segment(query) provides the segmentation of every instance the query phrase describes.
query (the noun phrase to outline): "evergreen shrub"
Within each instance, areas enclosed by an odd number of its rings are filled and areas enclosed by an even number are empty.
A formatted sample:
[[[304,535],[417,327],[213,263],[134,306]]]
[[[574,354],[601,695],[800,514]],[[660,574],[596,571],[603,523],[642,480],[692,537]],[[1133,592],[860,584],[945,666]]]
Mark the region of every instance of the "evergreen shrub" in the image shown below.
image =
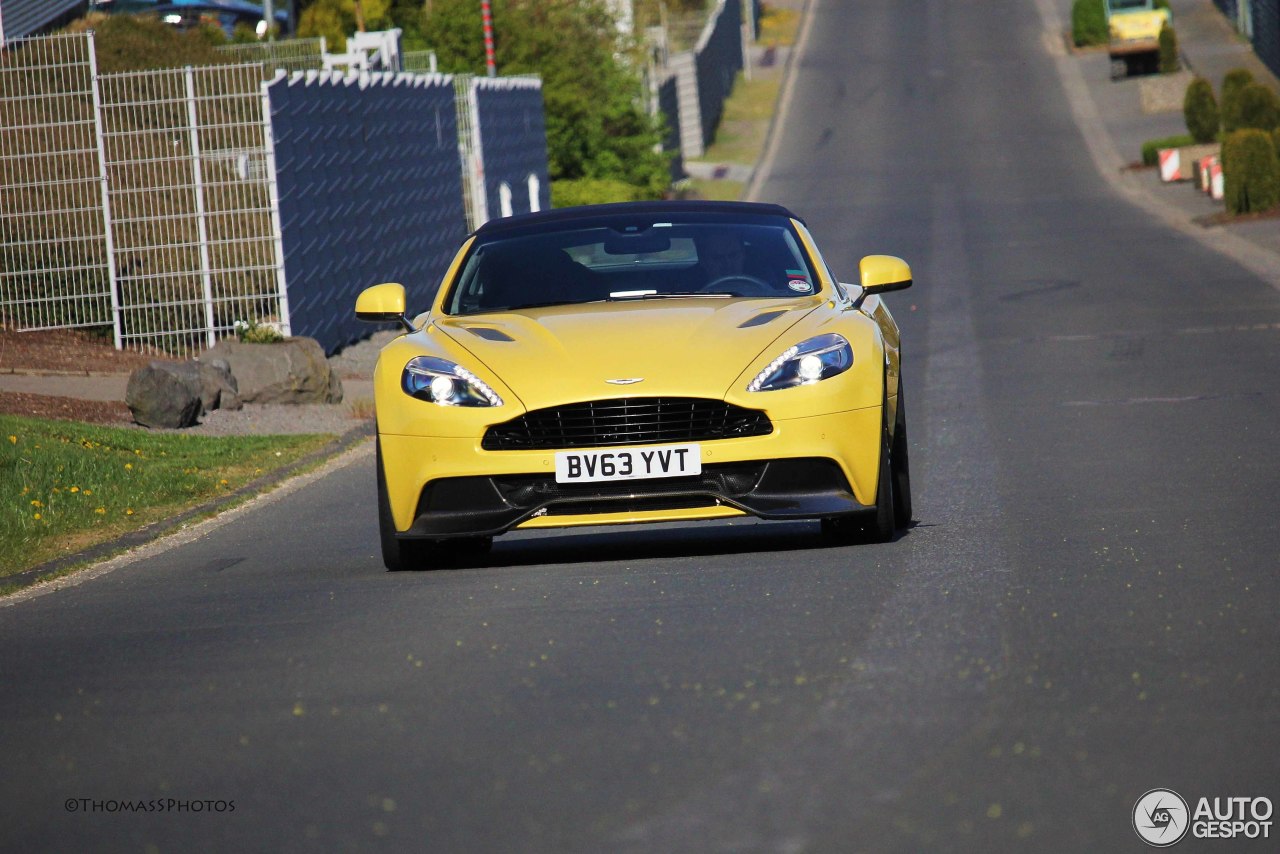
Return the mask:
[[[1280,161],[1271,134],[1257,129],[1242,129],[1229,134],[1224,142],[1222,156],[1225,200],[1227,211],[1236,214],[1267,211],[1280,205]]]
[[[1187,130],[1197,143],[1210,143],[1216,138],[1220,128],[1221,116],[1211,83],[1205,78],[1195,77],[1187,87],[1184,98],[1183,111]]]

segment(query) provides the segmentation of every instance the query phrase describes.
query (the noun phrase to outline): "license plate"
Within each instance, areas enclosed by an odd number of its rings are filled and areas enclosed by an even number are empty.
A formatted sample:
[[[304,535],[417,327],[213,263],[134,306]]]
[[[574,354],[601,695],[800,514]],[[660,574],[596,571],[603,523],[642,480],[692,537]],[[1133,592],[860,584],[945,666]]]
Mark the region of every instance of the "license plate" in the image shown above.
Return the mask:
[[[701,474],[701,454],[699,444],[690,444],[620,450],[558,452],[555,457],[556,483],[572,483],[679,477]]]

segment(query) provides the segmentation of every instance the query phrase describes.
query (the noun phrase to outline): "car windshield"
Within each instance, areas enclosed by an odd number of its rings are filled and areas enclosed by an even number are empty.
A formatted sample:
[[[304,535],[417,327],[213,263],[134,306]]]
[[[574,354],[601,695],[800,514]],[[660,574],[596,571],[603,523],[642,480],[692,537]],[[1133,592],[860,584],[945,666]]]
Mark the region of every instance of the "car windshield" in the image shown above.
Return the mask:
[[[712,222],[660,222],[641,226],[583,227],[579,222],[560,230],[494,238],[475,244],[444,306],[448,314],[469,314],[544,306],[616,300],[659,299],[685,296],[779,298],[812,295],[819,290],[818,280],[789,225]]]

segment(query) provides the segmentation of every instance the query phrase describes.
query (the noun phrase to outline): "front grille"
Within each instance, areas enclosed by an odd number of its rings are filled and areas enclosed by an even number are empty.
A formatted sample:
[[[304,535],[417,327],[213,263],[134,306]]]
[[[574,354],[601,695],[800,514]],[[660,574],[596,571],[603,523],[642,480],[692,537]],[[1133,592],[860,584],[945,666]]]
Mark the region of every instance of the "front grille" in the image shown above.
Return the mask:
[[[516,419],[490,427],[481,442],[484,450],[539,450],[643,444],[691,442],[764,435],[772,433],[772,425],[765,413],[736,406],[721,401],[693,398],[628,398],[586,402],[532,411]]]

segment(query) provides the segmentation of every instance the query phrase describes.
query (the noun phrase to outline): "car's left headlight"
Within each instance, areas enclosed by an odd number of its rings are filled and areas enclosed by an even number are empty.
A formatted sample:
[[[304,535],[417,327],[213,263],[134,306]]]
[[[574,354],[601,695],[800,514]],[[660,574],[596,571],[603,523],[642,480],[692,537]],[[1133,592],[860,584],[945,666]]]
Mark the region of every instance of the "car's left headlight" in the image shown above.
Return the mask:
[[[787,349],[760,372],[746,387],[749,392],[776,390],[811,384],[830,378],[846,371],[853,365],[854,357],[852,349],[848,341],[840,335],[832,333],[814,337]]]
[[[494,407],[504,405],[501,397],[488,385],[471,372],[459,365],[444,359],[427,356],[414,357],[405,367],[402,376],[402,388],[408,394],[418,399],[446,406]]]

